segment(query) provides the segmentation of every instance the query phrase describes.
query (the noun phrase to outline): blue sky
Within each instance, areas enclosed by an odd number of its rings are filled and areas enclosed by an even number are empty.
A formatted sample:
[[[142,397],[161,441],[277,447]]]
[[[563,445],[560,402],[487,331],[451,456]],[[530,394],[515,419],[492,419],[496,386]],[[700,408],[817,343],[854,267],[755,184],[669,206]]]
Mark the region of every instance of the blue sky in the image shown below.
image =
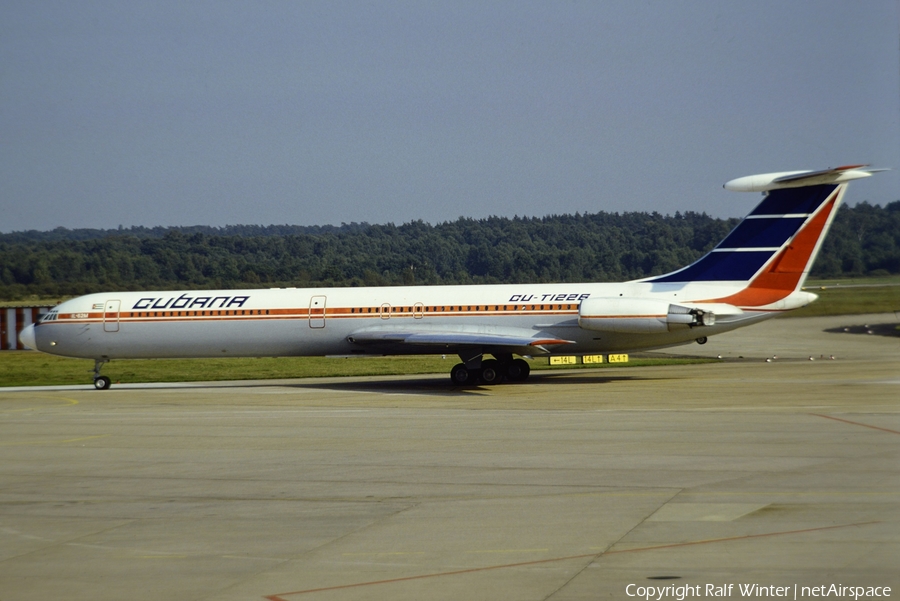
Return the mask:
[[[851,185],[847,201],[883,204],[900,199],[900,33],[897,0],[790,2],[653,1],[467,2],[188,2],[0,2],[0,230],[169,225],[399,223],[420,219],[433,223],[457,218],[607,211],[702,211],[721,217],[744,215],[757,201],[755,195],[723,191],[725,180],[755,173],[865,163],[898,169]]]

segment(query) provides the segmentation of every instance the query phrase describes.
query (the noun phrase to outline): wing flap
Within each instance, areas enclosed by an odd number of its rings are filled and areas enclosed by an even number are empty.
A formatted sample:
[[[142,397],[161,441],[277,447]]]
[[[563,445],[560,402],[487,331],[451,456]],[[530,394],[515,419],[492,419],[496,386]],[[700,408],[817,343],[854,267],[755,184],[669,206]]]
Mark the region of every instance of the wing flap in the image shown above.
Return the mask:
[[[392,343],[414,345],[450,346],[454,347],[473,346],[482,347],[537,348],[554,345],[573,344],[573,341],[530,331],[506,328],[502,331],[477,331],[465,329],[424,329],[380,327],[379,328],[365,329],[352,333],[347,339],[354,343]]]

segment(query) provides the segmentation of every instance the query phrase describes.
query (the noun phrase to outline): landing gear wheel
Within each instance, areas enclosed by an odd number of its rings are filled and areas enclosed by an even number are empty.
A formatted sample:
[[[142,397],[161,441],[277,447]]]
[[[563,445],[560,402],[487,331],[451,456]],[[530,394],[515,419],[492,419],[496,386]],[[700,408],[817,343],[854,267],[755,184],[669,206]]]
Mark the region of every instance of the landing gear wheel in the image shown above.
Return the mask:
[[[507,366],[506,375],[510,381],[519,382],[526,380],[530,373],[530,366],[526,360],[520,358],[514,360]]]
[[[500,362],[496,360],[491,359],[482,362],[481,379],[487,384],[498,384],[502,381],[503,373]]]
[[[456,385],[461,385],[474,384],[478,377],[478,370],[468,370],[464,363],[459,363],[451,371],[450,376],[452,383]]]
[[[96,390],[104,390],[109,389],[111,382],[110,378],[100,375],[100,372],[103,365],[110,360],[106,358],[95,359],[93,382]]]

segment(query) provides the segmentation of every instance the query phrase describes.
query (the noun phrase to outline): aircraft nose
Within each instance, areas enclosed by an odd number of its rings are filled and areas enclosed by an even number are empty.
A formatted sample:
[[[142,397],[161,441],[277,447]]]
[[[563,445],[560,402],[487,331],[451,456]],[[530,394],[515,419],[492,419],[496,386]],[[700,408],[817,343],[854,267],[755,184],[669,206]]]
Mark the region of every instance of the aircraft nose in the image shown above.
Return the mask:
[[[30,324],[21,331],[19,335],[19,339],[22,344],[28,348],[33,350],[37,350],[35,333],[34,328],[34,324]]]

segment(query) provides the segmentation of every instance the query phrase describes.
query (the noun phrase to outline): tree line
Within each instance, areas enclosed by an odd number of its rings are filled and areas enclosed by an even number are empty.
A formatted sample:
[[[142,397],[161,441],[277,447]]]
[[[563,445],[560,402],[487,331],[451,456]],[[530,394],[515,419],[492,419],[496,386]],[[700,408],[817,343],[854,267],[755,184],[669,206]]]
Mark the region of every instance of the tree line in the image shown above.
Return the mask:
[[[693,212],[664,215],[642,212],[602,213],[458,220],[431,225],[418,220],[400,225],[355,223],[332,226],[262,226],[122,228],[112,230],[58,229],[0,234],[0,300],[19,300],[30,296],[57,297],[116,290],[244,288],[296,286],[301,287],[421,284],[464,284],[608,281],[636,279],[664,273],[689,264],[717,245],[740,220],[720,219]],[[900,200],[883,206],[864,203],[840,209],[813,269],[813,276],[830,277],[900,274]]]

